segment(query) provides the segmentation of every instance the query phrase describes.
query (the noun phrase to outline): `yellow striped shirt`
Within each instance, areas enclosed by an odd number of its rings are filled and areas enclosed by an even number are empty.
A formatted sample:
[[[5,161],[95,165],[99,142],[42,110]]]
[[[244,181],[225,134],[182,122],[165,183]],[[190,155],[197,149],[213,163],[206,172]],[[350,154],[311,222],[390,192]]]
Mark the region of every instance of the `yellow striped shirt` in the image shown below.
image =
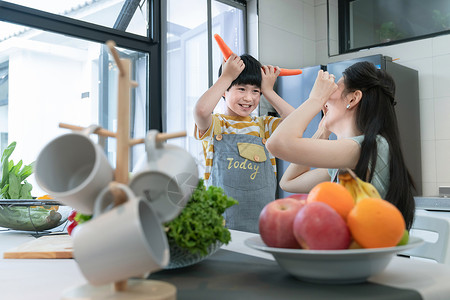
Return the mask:
[[[264,116],[258,117],[254,116],[243,117],[237,116],[231,116],[220,114],[214,114],[211,125],[205,133],[201,136],[199,131],[195,125],[194,137],[202,142],[204,158],[205,158],[205,170],[204,179],[208,180],[210,176],[214,155],[214,140],[213,136],[214,131],[213,127],[214,121],[214,116],[218,118],[221,128],[221,134],[246,134],[259,137],[260,135],[259,118],[264,118],[265,139],[269,138],[280,122],[281,118],[270,116]],[[276,160],[274,156],[269,153],[269,157],[271,161],[275,175],[276,173]]]

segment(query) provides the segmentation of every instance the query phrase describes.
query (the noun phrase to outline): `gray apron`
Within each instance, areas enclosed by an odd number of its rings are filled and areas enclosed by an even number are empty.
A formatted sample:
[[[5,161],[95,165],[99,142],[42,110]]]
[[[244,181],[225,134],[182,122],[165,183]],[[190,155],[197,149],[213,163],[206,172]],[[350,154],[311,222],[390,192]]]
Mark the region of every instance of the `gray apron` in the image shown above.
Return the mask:
[[[214,132],[214,155],[213,164],[211,170],[211,184],[223,188],[226,195],[235,199],[240,203],[227,209],[224,215],[227,227],[231,229],[256,233],[259,233],[259,215],[264,206],[275,199],[277,180],[269,157],[269,153],[265,147],[264,130],[264,125],[262,125],[260,137],[243,134],[216,134],[216,129]]]

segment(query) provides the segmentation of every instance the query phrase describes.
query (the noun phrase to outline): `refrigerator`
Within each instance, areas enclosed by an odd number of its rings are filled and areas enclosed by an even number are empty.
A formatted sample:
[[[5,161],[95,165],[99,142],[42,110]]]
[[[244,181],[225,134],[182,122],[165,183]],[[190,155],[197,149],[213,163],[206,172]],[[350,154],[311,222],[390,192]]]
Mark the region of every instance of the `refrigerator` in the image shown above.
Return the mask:
[[[418,71],[398,64],[392,61],[390,57],[378,54],[375,55],[321,65],[303,68],[303,73],[299,75],[280,77],[277,80],[276,90],[281,97],[296,108],[307,99],[312,88],[317,74],[320,69],[326,70],[336,76],[336,82],[342,76],[342,72],[348,67],[356,62],[367,61],[372,63],[378,68],[386,71],[394,78],[396,85],[396,101],[397,103],[395,107],[399,130],[402,150],[407,167],[413,178],[416,188],[415,196],[422,194],[421,144],[420,139],[420,116],[418,82]],[[304,137],[311,137],[315,132],[322,116],[320,112],[311,122],[304,134]],[[279,180],[290,163],[277,158],[277,175]],[[278,187],[277,194],[277,198],[282,198],[287,197],[292,194],[282,190]],[[329,138],[335,139],[334,134]]]

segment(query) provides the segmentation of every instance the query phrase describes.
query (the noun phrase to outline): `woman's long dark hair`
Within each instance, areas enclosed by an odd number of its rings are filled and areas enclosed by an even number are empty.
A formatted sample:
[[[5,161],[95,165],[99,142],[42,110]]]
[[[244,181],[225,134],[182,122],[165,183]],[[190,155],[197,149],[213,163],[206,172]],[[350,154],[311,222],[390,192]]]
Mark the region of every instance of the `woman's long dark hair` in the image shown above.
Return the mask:
[[[396,115],[394,108],[395,102],[395,83],[393,79],[389,74],[382,70],[376,69],[372,63],[366,62],[358,62],[343,71],[345,89],[344,93],[349,93],[358,90],[362,91],[362,97],[357,108],[356,115],[358,128],[364,135],[364,139],[361,145],[361,154],[359,160],[355,169],[355,173],[361,178],[367,181],[371,181],[376,163],[377,159],[377,135],[383,136],[389,144],[390,166],[390,182],[386,198],[386,200],[394,204],[402,213],[406,223],[407,228],[410,229],[414,218],[415,205],[412,188],[415,188],[412,178],[405,164],[400,144],[400,140]]]

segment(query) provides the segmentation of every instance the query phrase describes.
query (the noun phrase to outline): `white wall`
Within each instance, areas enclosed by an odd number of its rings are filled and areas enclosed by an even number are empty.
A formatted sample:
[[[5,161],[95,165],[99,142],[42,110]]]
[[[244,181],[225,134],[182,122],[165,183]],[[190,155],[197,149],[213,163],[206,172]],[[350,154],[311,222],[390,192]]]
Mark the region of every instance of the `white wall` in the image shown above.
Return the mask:
[[[259,58],[262,64],[271,64],[286,68],[299,68],[302,66],[314,64],[316,60],[315,53],[316,50],[315,12],[314,0],[259,0]]]
[[[298,68],[376,54],[391,56],[398,63],[419,71],[419,91],[421,119],[422,171],[423,195],[428,196],[438,195],[438,186],[450,186],[450,71],[450,35],[447,35],[384,47],[380,47],[354,53],[329,57],[328,52],[327,25],[327,0],[259,0],[259,55],[262,63],[279,64],[280,67]],[[337,30],[330,28],[331,47],[337,47]],[[330,3],[335,6],[335,0]]]
[[[263,64],[278,66],[284,68],[288,68],[297,69],[305,66],[314,65],[316,61],[315,0],[259,0],[258,39],[259,60]],[[266,100],[262,99],[260,105],[260,113],[264,114],[268,111],[275,111]]]

